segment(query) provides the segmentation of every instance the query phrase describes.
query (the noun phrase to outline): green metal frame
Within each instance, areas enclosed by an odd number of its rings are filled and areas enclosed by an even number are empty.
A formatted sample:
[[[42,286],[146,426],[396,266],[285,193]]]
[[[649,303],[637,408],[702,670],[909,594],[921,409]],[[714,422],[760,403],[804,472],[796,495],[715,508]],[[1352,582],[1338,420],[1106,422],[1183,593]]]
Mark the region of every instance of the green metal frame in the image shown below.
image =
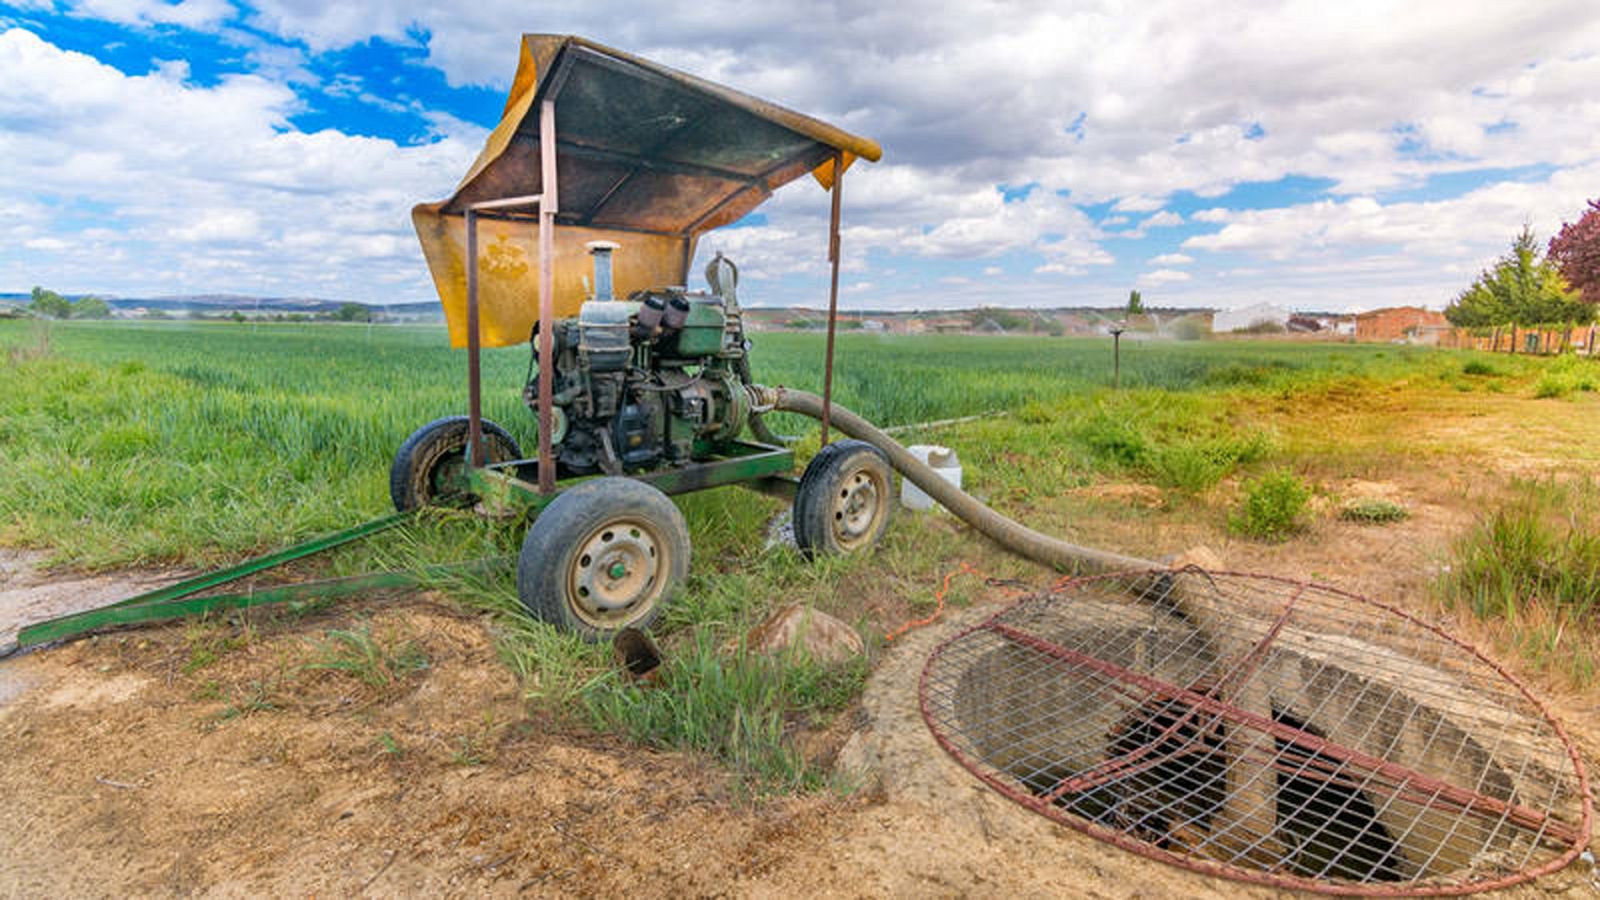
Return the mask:
[[[18,632],[16,648],[0,648],[0,656],[19,649],[71,638],[110,627],[148,623],[201,614],[273,604],[307,604],[364,591],[415,586],[449,573],[487,569],[508,562],[504,557],[459,564],[432,566],[413,571],[385,572],[228,593],[196,595],[215,587],[385,531],[410,520],[414,513],[400,512],[218,570],[205,573],[92,610],[51,619],[24,627]],[[795,453],[787,448],[740,441],[728,444],[717,458],[631,476],[672,495],[735,484],[791,500],[799,483],[792,475]],[[541,493],[537,486],[536,460],[524,460],[466,469],[467,487],[487,504],[511,510],[525,518],[538,515],[561,492]],[[569,487],[585,479],[569,479],[560,485]]]

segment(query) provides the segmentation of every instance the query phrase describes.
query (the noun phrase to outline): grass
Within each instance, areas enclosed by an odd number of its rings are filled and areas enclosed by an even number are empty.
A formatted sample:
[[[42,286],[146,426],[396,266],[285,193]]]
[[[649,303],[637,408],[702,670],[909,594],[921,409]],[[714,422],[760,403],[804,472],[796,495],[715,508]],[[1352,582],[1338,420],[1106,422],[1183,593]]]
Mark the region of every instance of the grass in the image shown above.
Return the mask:
[[[394,450],[416,426],[461,410],[465,391],[461,353],[448,349],[441,329],[182,323],[41,323],[0,320],[0,446],[6,447],[8,484],[0,499],[0,542],[52,548],[59,562],[91,567],[163,563],[206,565],[338,528],[380,513],[387,505],[386,471]],[[1230,431],[1227,421],[1191,435],[1185,410],[1162,410],[1161,399],[1186,398],[1190,410],[1216,414],[1218,390],[1286,391],[1333,377],[1383,378],[1440,367],[1428,352],[1335,345],[1321,347],[1195,343],[1127,346],[1123,353],[1123,394],[1109,392],[1110,363],[1102,341],[941,335],[912,339],[854,334],[841,336],[835,385],[837,400],[882,425],[898,425],[1021,407],[1078,423],[1080,453],[1052,473],[1068,478],[1116,466],[1159,473],[1182,489],[1198,489],[1225,467],[1209,442]],[[756,375],[763,381],[820,390],[820,339],[814,335],[756,334]],[[523,347],[484,353],[485,412],[531,446],[534,429],[517,391],[528,362]],[[775,426],[784,434],[815,431],[811,421],[782,416]],[[1178,455],[1150,450],[1172,440],[1201,442]],[[1142,419],[1116,424],[1130,410]]]
[[[582,706],[590,722],[598,728],[618,732],[647,745],[707,753],[745,775],[746,783],[765,791],[813,790],[831,783],[830,773],[809,759],[785,737],[797,721],[835,713],[855,698],[864,683],[867,669],[865,658],[839,666],[824,666],[797,652],[769,658],[739,650],[725,655],[710,635],[701,632],[684,651],[670,658],[658,683],[649,687],[635,686],[614,670],[585,694]]]
[[[464,365],[439,329],[171,323],[0,323],[0,443],[9,482],[0,496],[0,544],[49,548],[58,562],[93,568],[156,563],[207,566],[271,549],[387,512],[387,469],[394,449],[415,427],[464,405]],[[907,443],[935,439],[958,450],[970,491],[1026,521],[1076,488],[1107,480],[1149,482],[1183,498],[1176,514],[1203,518],[1211,489],[1228,478],[1247,479],[1241,528],[1276,540],[1292,535],[1296,472],[1368,472],[1407,449],[1391,428],[1404,397],[1500,391],[1526,396],[1551,363],[1382,346],[1216,342],[1123,344],[1122,391],[1111,390],[1110,356],[1103,340],[972,336],[895,337],[841,334],[835,385],[837,401],[888,427],[1004,410],[1011,415],[900,435]],[[499,653],[533,707],[654,746],[699,752],[728,764],[753,792],[823,787],[828,779],[795,737],[824,726],[860,692],[867,663],[831,669],[800,657],[764,658],[742,652],[742,636],[782,602],[808,602],[874,635],[899,624],[929,604],[942,574],[972,559],[996,577],[1037,578],[1038,571],[979,542],[937,516],[902,516],[873,556],[805,563],[792,549],[764,546],[765,526],[783,504],[732,487],[677,497],[691,529],[691,576],[655,631],[667,661],[657,686],[641,689],[617,674],[606,649],[531,620],[518,603],[510,564],[440,577],[432,586],[490,617]],[[515,559],[521,530],[461,512],[436,511],[410,525],[302,564],[295,575],[332,575],[483,558]],[[306,649],[307,675],[345,677],[378,694],[405,683],[429,663],[406,640],[359,623],[319,635]],[[754,364],[759,380],[819,391],[822,339],[810,334],[757,334]],[[513,347],[484,353],[485,412],[532,447],[531,418],[517,397],[527,352]],[[228,718],[274,709],[281,683],[215,690]],[[462,766],[480,764],[493,753],[493,726],[448,740],[447,753]],[[204,629],[191,637],[185,669],[200,673],[234,647]],[[802,461],[817,448],[815,422],[779,416],[776,431],[799,435]],[[376,746],[391,757],[405,749],[391,737]]]
[[[1591,478],[1570,480],[1516,480],[1508,495],[1453,545],[1447,570],[1436,585],[1447,605],[1466,609],[1479,618],[1503,622],[1513,630],[1516,648],[1544,668],[1564,672],[1575,684],[1591,684],[1596,670],[1594,617],[1600,609],[1600,483]]]
[[[369,688],[381,689],[390,687],[429,668],[429,658],[416,641],[389,636],[375,638],[369,625],[356,628],[330,630],[313,648],[312,659],[303,665],[305,670],[338,672],[353,678]]]

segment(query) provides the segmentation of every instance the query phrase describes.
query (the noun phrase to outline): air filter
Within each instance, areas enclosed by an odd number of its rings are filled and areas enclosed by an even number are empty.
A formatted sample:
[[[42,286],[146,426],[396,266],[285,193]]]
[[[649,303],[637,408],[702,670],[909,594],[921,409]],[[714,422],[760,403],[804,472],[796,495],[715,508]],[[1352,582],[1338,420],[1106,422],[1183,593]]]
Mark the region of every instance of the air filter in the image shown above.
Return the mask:
[[[1188,570],[1085,577],[1019,602],[937,647],[920,683],[923,715],[940,745],[1001,794],[1063,824],[1155,859],[1224,877],[1318,892],[1405,895],[1464,893],[1515,884],[1570,863],[1588,841],[1592,803],[1580,757],[1557,723],[1526,689],[1476,650],[1399,610],[1331,588],[1265,576]]]

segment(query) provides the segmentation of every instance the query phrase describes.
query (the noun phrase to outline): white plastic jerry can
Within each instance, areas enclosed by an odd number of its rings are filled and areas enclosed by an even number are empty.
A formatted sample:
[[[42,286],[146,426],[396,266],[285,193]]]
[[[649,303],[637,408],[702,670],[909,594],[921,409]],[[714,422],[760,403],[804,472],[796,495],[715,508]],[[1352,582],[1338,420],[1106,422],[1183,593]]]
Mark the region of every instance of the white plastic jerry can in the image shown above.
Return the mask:
[[[909,453],[932,468],[947,482],[960,489],[962,482],[962,471],[955,451],[946,447],[935,445],[912,445],[906,448]],[[903,507],[916,511],[928,511],[936,505],[931,497],[908,478],[902,477],[902,487],[900,501]]]

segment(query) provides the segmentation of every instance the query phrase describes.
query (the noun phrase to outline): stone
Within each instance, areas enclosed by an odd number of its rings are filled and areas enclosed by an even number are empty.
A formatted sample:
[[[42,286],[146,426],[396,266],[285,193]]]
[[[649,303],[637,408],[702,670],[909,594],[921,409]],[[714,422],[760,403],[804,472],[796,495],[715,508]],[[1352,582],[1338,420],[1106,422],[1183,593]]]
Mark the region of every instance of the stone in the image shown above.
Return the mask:
[[[787,652],[798,645],[809,658],[820,663],[830,665],[842,663],[866,652],[860,635],[850,626],[836,617],[800,604],[782,607],[748,633],[746,644],[749,651],[770,655]]]
[[[1171,568],[1180,569],[1189,566],[1193,566],[1212,572],[1219,572],[1226,571],[1225,565],[1220,555],[1209,547],[1202,545],[1196,545],[1171,558],[1167,563]]]

